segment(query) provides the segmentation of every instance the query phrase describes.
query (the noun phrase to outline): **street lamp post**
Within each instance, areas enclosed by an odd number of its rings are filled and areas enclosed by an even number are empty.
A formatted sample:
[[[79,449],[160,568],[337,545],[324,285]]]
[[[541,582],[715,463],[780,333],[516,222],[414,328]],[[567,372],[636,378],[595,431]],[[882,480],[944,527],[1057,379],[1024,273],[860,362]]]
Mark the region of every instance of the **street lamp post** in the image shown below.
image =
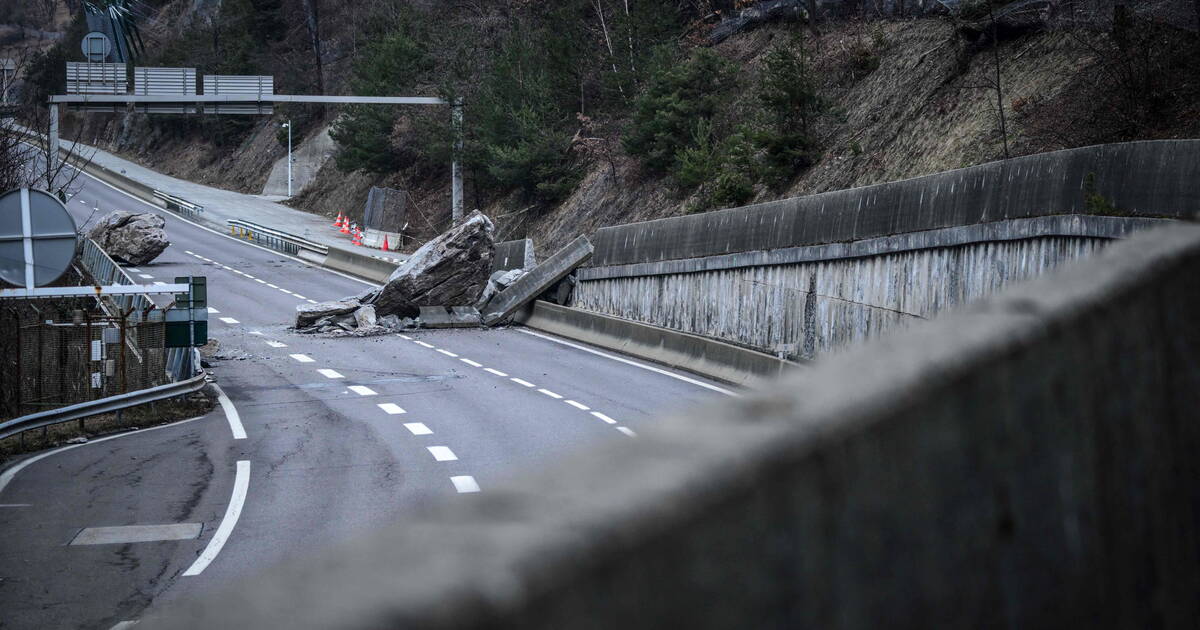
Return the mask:
[[[292,131],[290,123],[290,119],[281,125],[288,130],[288,153],[287,157],[288,179],[288,197],[292,197]]]

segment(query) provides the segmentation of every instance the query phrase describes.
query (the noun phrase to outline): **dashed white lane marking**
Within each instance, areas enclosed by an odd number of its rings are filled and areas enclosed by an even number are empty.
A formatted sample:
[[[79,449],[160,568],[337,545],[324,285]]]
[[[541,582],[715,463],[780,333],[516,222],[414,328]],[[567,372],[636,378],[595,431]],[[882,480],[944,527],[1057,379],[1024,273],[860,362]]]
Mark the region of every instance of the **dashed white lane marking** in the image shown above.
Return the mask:
[[[240,516],[247,495],[249,480],[250,464],[249,460],[238,460],[236,466],[236,473],[233,491],[229,504],[220,524],[205,549],[195,561],[182,575],[187,576],[195,576],[201,574],[220,552],[233,530]]]
[[[246,434],[240,419],[240,415],[231,401],[218,385],[213,384],[214,390],[218,395],[218,401],[226,417],[234,439],[246,439]]]
[[[592,411],[591,415],[600,419],[609,424],[616,424],[615,420],[600,412]]]
[[[207,307],[207,312],[211,314],[218,314],[221,312],[220,311],[212,307]]]
[[[127,630],[136,626],[139,622],[139,620],[125,620],[117,623],[109,629],[112,630]]]
[[[412,340],[412,337],[403,334],[399,334],[399,337],[406,340]]]
[[[377,406],[390,415],[397,415],[407,413],[404,409],[393,403],[381,403],[377,405]]]
[[[460,361],[477,368],[481,368],[483,365],[472,360],[464,358],[460,358]]]
[[[458,458],[449,447],[443,446],[430,446],[426,448],[437,461],[456,461]]]
[[[414,435],[429,435],[433,433],[424,423],[415,422],[413,423],[405,423],[404,426]]]
[[[552,391],[542,388],[537,390],[545,395],[555,399],[562,399],[562,396]]]
[[[436,349],[436,351],[447,356],[448,356],[452,357],[457,359],[458,355],[452,352],[442,349],[438,348],[440,349]]]
[[[347,388],[361,396],[372,396],[377,395],[377,392],[368,387],[360,385],[354,385]]]
[[[201,523],[175,523],[172,524],[116,526],[92,527],[82,529],[67,545],[74,546],[116,544],[129,544],[136,543],[194,539],[200,536],[202,529]]]
[[[290,354],[289,356],[298,362],[303,363],[309,363],[314,362],[316,360],[304,354]]]
[[[517,328],[518,331],[527,334],[613,360],[660,374],[730,396],[741,396],[736,392],[665,370],[613,355],[559,339],[522,328]]]
[[[583,411],[589,411],[590,407],[576,401],[572,400],[564,400],[565,403]]]
[[[507,377],[507,374],[498,370],[491,368],[484,368],[485,371],[500,377]]]
[[[299,299],[307,299],[306,297],[297,293],[293,293],[294,297],[298,298]]]
[[[450,479],[458,493],[476,493],[480,492],[480,488],[475,479],[471,476],[452,476]]]
[[[221,317],[220,320],[221,321],[227,324],[237,324],[240,322],[239,321],[231,317]]]
[[[414,344],[415,343],[424,347],[431,349],[435,347],[425,342],[418,340],[414,340]]]
[[[270,283],[266,283],[268,287],[275,289],[278,289],[281,288],[276,285]]]
[[[622,426],[616,427],[616,429],[627,436],[636,438],[637,434],[632,430],[626,427]]]
[[[260,331],[251,331],[250,334],[255,335],[262,336],[265,334]]]
[[[312,299],[305,298],[307,302],[315,304],[317,303],[317,301]]]
[[[138,268],[128,268],[127,270],[134,273],[140,273],[142,270]]]
[[[195,255],[197,254],[193,254],[195,253],[189,250],[185,250],[185,253],[191,255]]]
[[[288,345],[277,341],[270,340],[265,341],[265,343],[270,346],[274,348],[284,348]]]
[[[338,372],[332,369],[318,369],[317,371],[324,376],[331,379],[337,379],[344,378],[344,376]]]
[[[145,279],[150,279],[154,278],[154,276],[149,274],[139,273],[138,276]]]
[[[289,295],[293,294],[293,292],[287,289],[281,288],[279,290],[284,293]]]
[[[536,386],[534,384],[519,378],[513,378],[509,379],[516,383],[531,388]]]

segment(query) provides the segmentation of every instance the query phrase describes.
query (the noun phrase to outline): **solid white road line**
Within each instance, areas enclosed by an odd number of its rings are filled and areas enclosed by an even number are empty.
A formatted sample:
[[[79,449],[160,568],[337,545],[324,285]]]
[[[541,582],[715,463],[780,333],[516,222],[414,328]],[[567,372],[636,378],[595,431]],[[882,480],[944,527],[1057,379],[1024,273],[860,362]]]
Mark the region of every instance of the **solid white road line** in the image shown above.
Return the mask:
[[[609,424],[616,424],[616,421],[604,414],[596,411],[592,411],[591,415],[600,419]]]
[[[218,314],[221,312],[220,311],[212,307],[207,307],[207,312],[211,314]]]
[[[377,395],[377,392],[368,387],[359,385],[354,385],[347,388],[361,396],[372,396]]]
[[[101,438],[91,439],[85,443],[66,446],[31,457],[22,461],[0,473],[0,494],[6,487],[19,472],[28,466],[47,457],[74,449],[111,440],[161,429],[173,427],[199,420],[207,416],[199,416],[174,423],[161,425],[135,431],[131,431]],[[4,504],[8,506],[24,506],[27,504]]]
[[[507,374],[498,370],[491,368],[484,368],[485,371],[500,377],[507,377]]]
[[[476,362],[465,358],[461,358],[460,361],[477,368],[481,368],[482,364]]]
[[[239,321],[231,317],[221,317],[220,320],[221,321],[227,324],[237,324],[240,322]]]
[[[524,328],[517,328],[518,331],[527,334],[613,360],[660,374],[695,385],[730,396],[741,396],[736,392],[662,369],[599,351],[580,345],[572,343],[550,336],[531,331]]]
[[[234,439],[244,439],[247,437],[238,412],[232,402],[218,385],[214,383],[213,386],[218,395],[218,401],[221,406],[229,424]]]
[[[381,403],[377,405],[377,406],[390,415],[397,415],[407,413],[404,409],[393,403]]]
[[[562,399],[562,396],[552,391],[543,388],[538,390],[539,392],[552,398],[557,399]]]
[[[195,539],[201,535],[202,523],[176,523],[174,524],[143,525],[92,527],[82,529],[68,544],[72,546],[114,544],[126,544],[148,542]]]
[[[415,343],[421,346],[431,349],[435,347],[425,342],[418,340],[414,340],[414,344]]]
[[[303,363],[311,363],[316,360],[304,354],[289,354],[290,357],[298,362]]]
[[[431,446],[426,448],[437,461],[456,461],[458,458],[449,447],[443,446]]]
[[[257,283],[266,284],[266,283],[264,280],[255,278],[255,280]]]
[[[480,488],[478,484],[472,476],[451,476],[451,480],[455,488],[458,493],[476,493],[480,492]]]
[[[265,343],[271,347],[276,348],[283,348],[287,347],[287,344],[271,340],[266,340]]]
[[[405,423],[404,426],[414,435],[428,435],[434,433],[423,423],[415,422],[413,423]]]
[[[237,464],[233,492],[225,514],[215,533],[204,550],[191,566],[181,575],[186,576],[195,576],[201,574],[220,552],[233,530],[239,518],[246,498],[249,480],[250,462],[246,460],[239,460]]]
[[[632,430],[626,427],[622,426],[616,427],[616,429],[627,436],[636,438],[637,434]]]
[[[513,377],[509,379],[516,383],[531,388],[536,386],[529,382],[522,379]]]
[[[331,379],[337,379],[344,378],[344,376],[338,372],[332,369],[318,369],[317,371],[324,376]]]
[[[459,356],[458,355],[452,352],[442,349],[438,348],[436,351],[450,357],[456,358]]]
[[[573,400],[564,400],[565,403],[583,411],[587,411],[591,408],[583,404]]]

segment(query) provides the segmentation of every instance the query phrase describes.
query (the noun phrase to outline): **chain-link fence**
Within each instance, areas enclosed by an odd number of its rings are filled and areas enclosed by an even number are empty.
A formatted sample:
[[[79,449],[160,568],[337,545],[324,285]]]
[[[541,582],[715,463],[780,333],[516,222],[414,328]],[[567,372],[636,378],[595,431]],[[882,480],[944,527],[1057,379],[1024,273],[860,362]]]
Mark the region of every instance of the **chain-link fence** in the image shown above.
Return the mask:
[[[0,310],[0,321],[7,332],[0,341],[0,406],[5,417],[13,417],[164,384],[170,381],[167,350],[164,346],[165,322],[137,320],[130,317],[112,317],[97,309],[84,307],[81,300],[41,300],[6,303]]]

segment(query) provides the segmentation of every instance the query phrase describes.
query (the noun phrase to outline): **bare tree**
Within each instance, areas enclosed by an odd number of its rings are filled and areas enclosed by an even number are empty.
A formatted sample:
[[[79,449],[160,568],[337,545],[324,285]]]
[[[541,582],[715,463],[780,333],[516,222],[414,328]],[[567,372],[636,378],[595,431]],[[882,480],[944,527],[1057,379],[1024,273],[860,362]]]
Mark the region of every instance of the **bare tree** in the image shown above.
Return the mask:
[[[320,30],[319,0],[302,0],[305,13],[305,21],[314,58],[318,93],[323,95],[325,91],[323,77],[323,65],[321,45]]]

